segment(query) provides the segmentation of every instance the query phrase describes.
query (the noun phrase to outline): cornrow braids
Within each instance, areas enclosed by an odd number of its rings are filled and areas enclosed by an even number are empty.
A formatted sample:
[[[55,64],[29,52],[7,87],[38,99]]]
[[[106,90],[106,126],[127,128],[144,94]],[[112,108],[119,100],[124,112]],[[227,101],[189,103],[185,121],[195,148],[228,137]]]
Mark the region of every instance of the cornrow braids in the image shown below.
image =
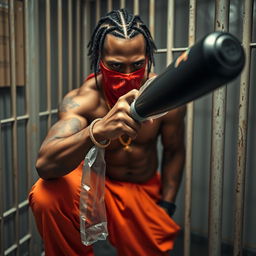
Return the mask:
[[[134,15],[130,13],[125,9],[118,10],[114,10],[106,14],[106,16],[101,18],[95,28],[92,34],[91,40],[88,44],[88,55],[90,58],[92,72],[95,74],[96,84],[98,87],[97,79],[96,77],[100,70],[99,65],[101,56],[101,52],[103,48],[104,41],[107,34],[111,34],[117,37],[125,39],[129,39],[134,37],[139,34],[143,34],[146,44],[146,54],[148,58],[148,75],[150,71],[153,64],[154,66],[154,52],[156,49],[156,47],[149,30],[138,15]]]

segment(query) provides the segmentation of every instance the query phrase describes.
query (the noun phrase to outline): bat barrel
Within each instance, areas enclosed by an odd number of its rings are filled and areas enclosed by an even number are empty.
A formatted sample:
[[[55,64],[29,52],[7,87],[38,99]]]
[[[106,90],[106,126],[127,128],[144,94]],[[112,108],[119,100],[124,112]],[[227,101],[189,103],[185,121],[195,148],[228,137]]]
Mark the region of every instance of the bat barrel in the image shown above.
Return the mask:
[[[196,99],[204,95],[229,82],[238,76],[244,67],[245,59],[244,51],[239,41],[232,35],[226,32],[213,32],[206,36],[180,56],[173,62],[158,76],[147,86],[135,101],[131,104],[131,114],[135,120],[142,121],[152,116],[158,115]]]

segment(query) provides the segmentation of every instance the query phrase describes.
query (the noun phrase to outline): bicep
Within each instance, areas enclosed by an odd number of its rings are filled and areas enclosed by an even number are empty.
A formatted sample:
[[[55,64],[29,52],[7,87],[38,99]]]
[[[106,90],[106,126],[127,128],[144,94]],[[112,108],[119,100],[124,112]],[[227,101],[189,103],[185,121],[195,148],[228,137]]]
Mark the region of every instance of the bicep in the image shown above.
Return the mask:
[[[66,138],[73,135],[77,133],[86,127],[88,124],[86,119],[78,115],[74,114],[66,114],[65,116],[61,116],[63,117],[57,121],[50,129],[44,141],[44,145],[55,140],[62,139]]]

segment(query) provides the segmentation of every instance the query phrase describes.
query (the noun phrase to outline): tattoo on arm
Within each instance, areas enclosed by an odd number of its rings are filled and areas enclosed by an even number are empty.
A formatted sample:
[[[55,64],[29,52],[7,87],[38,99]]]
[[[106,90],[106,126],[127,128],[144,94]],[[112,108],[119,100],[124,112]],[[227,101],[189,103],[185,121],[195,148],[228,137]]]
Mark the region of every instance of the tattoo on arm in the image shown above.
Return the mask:
[[[73,97],[67,96],[69,97],[65,97],[63,100],[63,101],[59,107],[59,111],[62,112],[66,112],[71,109],[73,109],[80,106],[78,103],[73,100]]]
[[[66,138],[79,132],[82,128],[81,122],[79,119],[75,118],[70,118],[72,119],[65,120],[61,120],[56,123],[51,129],[51,133],[54,133],[54,135],[48,138],[44,141],[43,145],[47,144],[52,141],[55,140]]]

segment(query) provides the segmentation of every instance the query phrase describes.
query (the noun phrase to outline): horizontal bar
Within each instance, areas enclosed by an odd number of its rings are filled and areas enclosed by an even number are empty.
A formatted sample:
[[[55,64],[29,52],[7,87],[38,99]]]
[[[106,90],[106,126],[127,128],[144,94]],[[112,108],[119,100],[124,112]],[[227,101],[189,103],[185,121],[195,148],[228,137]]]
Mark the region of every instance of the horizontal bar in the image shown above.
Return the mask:
[[[11,215],[17,211],[17,208],[15,207],[13,207],[11,208],[5,212],[3,214],[3,218],[5,218]],[[24,208],[24,207],[28,206],[28,200],[26,200],[22,202],[18,205],[18,209]]]
[[[172,48],[171,51],[174,52],[182,52],[187,50],[188,48],[189,47],[186,47],[182,48]],[[167,51],[167,49],[165,48],[161,48],[163,49],[157,49],[156,54],[161,53],[166,53]]]
[[[17,121],[25,120],[29,119],[29,115],[23,115],[21,116],[13,117],[6,119],[0,120],[1,125],[2,124],[9,123]]]
[[[39,115],[40,117],[45,116],[52,114],[58,113],[58,109],[53,109],[49,111],[44,111],[39,113]]]
[[[16,245],[18,244],[15,244],[13,245],[4,251],[4,255],[7,255],[14,251],[18,246]],[[31,234],[27,234],[27,235],[20,239],[19,241],[19,245],[21,245],[30,239],[31,239]]]
[[[256,48],[256,43],[251,43],[250,46],[254,48]]]

